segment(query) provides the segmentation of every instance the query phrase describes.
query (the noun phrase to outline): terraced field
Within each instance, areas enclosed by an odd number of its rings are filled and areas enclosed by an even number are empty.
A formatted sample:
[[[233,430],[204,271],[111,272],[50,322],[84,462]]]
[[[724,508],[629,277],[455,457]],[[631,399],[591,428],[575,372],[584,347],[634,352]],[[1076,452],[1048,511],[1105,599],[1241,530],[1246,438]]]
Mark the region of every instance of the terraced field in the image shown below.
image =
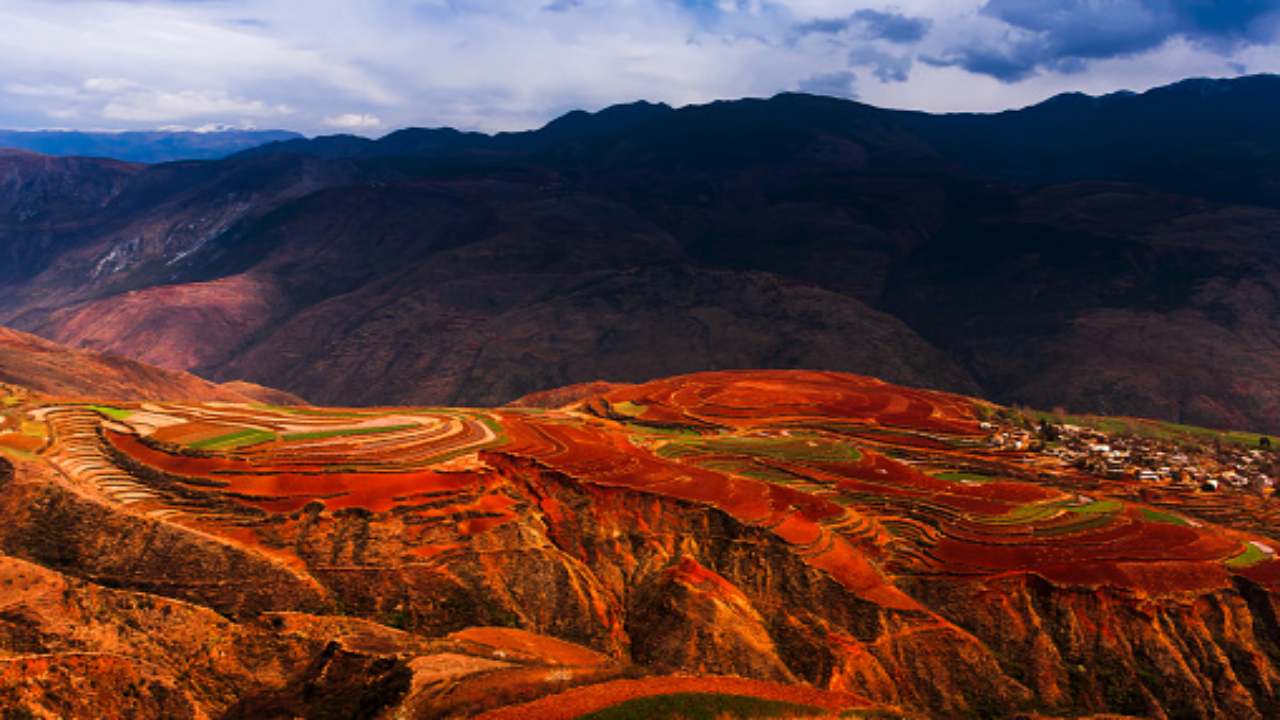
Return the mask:
[[[310,603],[430,637],[489,626],[516,626],[647,673],[682,673],[680,684],[590,685],[618,673],[588,673],[572,683],[581,714],[663,707],[662,693],[724,694],[728,675],[828,693],[758,692],[724,706],[822,708],[890,707],[942,717],[1037,711],[1264,717],[1279,709],[1280,670],[1269,649],[1280,630],[1266,613],[1280,588],[1277,542],[1237,515],[1226,495],[1176,497],[1082,474],[1050,456],[992,448],[973,400],[841,374],[763,371],[707,373],[611,389],[558,409],[325,409],[218,403],[23,404],[0,431],[47,435],[24,451],[31,462],[44,463],[78,494],[121,512],[269,559],[315,595]],[[135,567],[127,583],[189,599],[205,592],[196,586],[146,578],[156,568]],[[567,686],[523,679],[504,701],[519,716],[519,704]],[[207,601],[229,615],[251,611],[237,595]],[[1104,661],[1119,669],[1103,675],[1088,671]]]

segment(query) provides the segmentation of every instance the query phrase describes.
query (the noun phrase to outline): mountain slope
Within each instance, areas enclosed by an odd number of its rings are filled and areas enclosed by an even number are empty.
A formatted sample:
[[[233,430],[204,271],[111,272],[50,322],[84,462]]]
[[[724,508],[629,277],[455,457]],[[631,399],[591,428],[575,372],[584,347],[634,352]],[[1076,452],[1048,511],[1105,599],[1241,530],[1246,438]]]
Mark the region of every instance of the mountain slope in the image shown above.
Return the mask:
[[[246,383],[217,385],[185,373],[164,370],[123,358],[64,347],[40,338],[0,327],[0,381],[51,396],[111,400],[162,400],[297,403],[302,402],[295,396]]]
[[[1280,430],[1280,341],[1273,330],[1280,273],[1274,243],[1280,216],[1261,193],[1270,166],[1236,162],[1235,150],[1268,154],[1273,77],[1184,83],[1138,95],[1057,99],[1033,108],[989,116],[925,116],[798,94],[677,109],[643,103],[566,116],[537,131],[489,136],[443,129],[399,131],[379,140],[344,138],[290,141],[217,162],[103,168],[0,158],[31,179],[0,186],[0,207],[48,206],[58,215],[0,224],[1,247],[20,260],[0,283],[0,323],[214,378],[255,380],[329,402],[504,402],[529,391],[597,379],[629,381],[696,369],[763,366],[836,368],[1039,406],[1151,415],[1194,423]],[[83,202],[39,187],[63,188],[67,171],[84,176]],[[1132,163],[1136,153],[1181,167],[1152,174]],[[1060,137],[1076,121],[1095,130]],[[1198,163],[1207,157],[1218,169],[1212,177]]]

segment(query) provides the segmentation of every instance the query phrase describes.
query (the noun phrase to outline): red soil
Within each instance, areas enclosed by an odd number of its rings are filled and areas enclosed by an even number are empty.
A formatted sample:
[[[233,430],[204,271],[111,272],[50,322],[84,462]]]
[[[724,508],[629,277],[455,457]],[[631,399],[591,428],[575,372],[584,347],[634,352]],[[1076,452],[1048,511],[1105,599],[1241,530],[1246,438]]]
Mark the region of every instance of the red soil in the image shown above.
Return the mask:
[[[631,402],[646,407],[640,419],[669,422],[688,417],[714,424],[740,427],[758,424],[763,417],[773,421],[801,418],[831,418],[963,435],[979,434],[972,400],[946,393],[897,387],[872,378],[841,373],[792,371],[720,371],[681,376],[612,391],[603,396],[611,403]]]
[[[569,720],[638,698],[677,693],[712,693],[745,696],[839,711],[872,705],[866,699],[851,694],[823,691],[807,686],[798,686],[728,677],[681,677],[677,676],[614,681],[576,688],[531,702],[487,712],[477,716],[478,720]]]
[[[920,609],[919,604],[890,585],[863,553],[852,547],[846,539],[821,528],[819,522],[845,516],[845,510],[835,503],[797,490],[753,479],[730,476],[694,466],[675,464],[644,451],[620,433],[607,433],[595,427],[552,424],[540,424],[516,435],[537,438],[531,447],[514,444],[503,449],[502,453],[528,457],[588,485],[623,488],[711,506],[725,511],[743,523],[767,527],[793,545],[806,546],[816,543],[820,537],[831,535],[830,547],[819,555],[807,557],[805,561],[828,572],[842,585],[868,600],[901,609]],[[522,418],[506,417],[506,427],[527,422]]]
[[[243,503],[274,512],[291,512],[313,501],[320,501],[330,510],[357,507],[383,513],[405,503],[405,499],[416,494],[474,490],[477,486],[478,476],[464,473],[446,473],[429,470],[399,473],[297,472],[277,472],[221,457],[195,457],[165,453],[144,444],[135,435],[106,431],[107,440],[117,449],[140,462],[174,475],[205,479],[219,483],[223,492],[234,493]],[[486,500],[486,511],[503,511],[493,500]]]
[[[494,650],[504,653],[506,659],[519,659],[538,662],[542,664],[581,667],[605,666],[613,662],[609,657],[578,645],[547,636],[511,628],[487,627],[473,627],[449,635],[448,639],[461,641],[486,649],[491,656]]]
[[[6,447],[17,450],[27,452],[34,452],[40,449],[44,442],[42,438],[37,437],[20,433],[0,433],[0,447]]]
[[[794,548],[800,557],[864,599],[900,610],[921,610],[920,604],[897,588],[881,566],[892,544],[910,543],[914,559],[904,566],[933,572],[986,576],[1029,571],[1061,583],[1092,586],[1107,584],[1156,594],[1183,587],[1220,587],[1228,578],[1222,562],[1238,552],[1242,538],[1207,527],[1183,526],[1146,519],[1137,506],[1125,505],[1119,513],[1073,512],[1067,502],[1076,496],[1051,486],[1006,480],[972,484],[939,479],[911,464],[867,448],[863,438],[881,448],[892,445],[880,424],[931,435],[903,437],[930,441],[910,444],[909,455],[932,467],[971,462],[1007,478],[1029,474],[1018,464],[1023,456],[949,444],[955,438],[971,438],[977,429],[972,401],[948,394],[899,388],[871,379],[833,373],[767,371],[705,373],[607,391],[607,403],[631,402],[643,407],[642,420],[714,425],[775,437],[785,431],[838,422],[862,453],[857,461],[779,459],[735,465],[731,449],[715,454],[729,463],[719,470],[704,465],[706,454],[664,458],[653,451],[653,438],[638,440],[633,427],[572,412],[493,411],[508,440],[480,457],[517,459],[576,480],[587,492],[631,492],[717,508],[745,524],[765,529]],[[432,453],[433,443],[459,448],[482,440],[480,423],[468,423],[466,432],[449,436],[429,431],[371,439],[337,437],[299,446],[281,442],[210,457],[168,454],[126,433],[106,431],[108,443],[140,462],[173,475],[216,483],[216,490],[192,481],[190,489],[219,492],[239,503],[283,514],[317,500],[329,510],[360,507],[374,512],[411,511],[424,520],[450,520],[460,536],[481,535],[518,518],[518,502],[501,490],[508,478],[479,464],[464,471],[401,468],[404,453]],[[548,496],[537,507],[553,528],[564,523],[570,511]],[[161,432],[170,440],[215,431],[216,423],[198,422]],[[802,485],[748,477],[740,467],[782,471]],[[1280,580],[1280,572],[1267,563],[1239,572],[1269,584]],[[432,539],[415,556],[432,558],[444,545]],[[900,538],[889,537],[879,523],[894,523]],[[358,465],[362,471],[328,471],[335,465]],[[1046,504],[1045,512],[1018,510],[1030,504]]]

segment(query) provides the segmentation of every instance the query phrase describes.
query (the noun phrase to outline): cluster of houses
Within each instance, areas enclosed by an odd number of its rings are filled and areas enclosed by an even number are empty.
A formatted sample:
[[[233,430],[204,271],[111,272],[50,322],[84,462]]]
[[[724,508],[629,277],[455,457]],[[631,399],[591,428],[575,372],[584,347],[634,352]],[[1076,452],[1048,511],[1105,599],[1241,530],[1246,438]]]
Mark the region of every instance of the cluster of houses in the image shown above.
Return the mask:
[[[1093,428],[1076,425],[1042,423],[1038,430],[984,423],[984,428],[991,432],[988,442],[994,447],[1017,451],[1037,451],[1054,456],[1091,474],[1111,479],[1180,485],[1212,492],[1227,487],[1268,495],[1273,491],[1280,468],[1280,453],[1274,452],[1267,438],[1257,447],[1228,443],[1183,443],[1163,438],[1133,435],[1111,435]]]

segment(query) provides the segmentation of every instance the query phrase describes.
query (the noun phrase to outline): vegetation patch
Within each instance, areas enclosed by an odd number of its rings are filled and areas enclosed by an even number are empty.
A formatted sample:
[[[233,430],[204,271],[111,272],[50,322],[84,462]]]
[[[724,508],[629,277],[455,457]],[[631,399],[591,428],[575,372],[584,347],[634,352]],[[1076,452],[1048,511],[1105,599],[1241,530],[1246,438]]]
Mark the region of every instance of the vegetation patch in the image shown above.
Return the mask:
[[[950,471],[934,474],[934,477],[938,479],[953,482],[973,482],[980,483],[989,482],[995,479],[994,476],[986,474],[967,471]]]
[[[614,413],[629,417],[638,417],[646,410],[646,406],[629,401],[624,401],[617,403],[611,403],[608,408]]]
[[[675,458],[693,455],[731,455],[766,458],[783,461],[844,463],[855,462],[861,458],[861,453],[850,444],[830,440],[817,435],[794,435],[781,437],[763,436],[696,437],[674,440],[658,448],[657,455],[667,458]]]
[[[675,693],[634,699],[606,709],[580,716],[580,720],[707,720],[795,717],[813,717],[825,715],[826,711],[815,707],[762,699],[746,696],[711,693]]]
[[[1184,518],[1174,514],[1147,508],[1141,509],[1141,515],[1144,520],[1155,522],[1160,522],[1178,525],[1188,526],[1191,524]]]
[[[353,436],[374,435],[401,431],[420,427],[416,424],[400,424],[396,425],[379,426],[371,427],[345,428],[331,430],[291,433],[283,434],[282,439],[288,442],[295,441],[317,440]]]
[[[1074,506],[1068,506],[1068,509],[1073,512],[1090,515],[1093,514],[1104,514],[1108,515],[1117,513],[1122,509],[1123,505],[1119,500],[1099,500],[1097,501],[1092,501],[1084,505]]]
[[[779,469],[773,468],[753,462],[749,459],[710,459],[696,464],[708,469],[735,474],[740,476],[778,484],[793,484],[806,481],[806,479]]]
[[[1267,559],[1268,555],[1254,542],[1250,542],[1245,545],[1244,550],[1240,553],[1226,561],[1226,564],[1233,569],[1237,569],[1249,567]]]
[[[1091,428],[1111,435],[1144,437],[1168,441],[1179,441],[1200,444],[1219,442],[1255,447],[1259,446],[1263,437],[1268,437],[1257,433],[1228,430],[1222,430],[1149,419],[1048,413],[1040,411],[1029,411],[1026,417],[1035,422],[1063,423]]]
[[[1058,503],[1046,503],[1041,502],[1021,505],[1002,515],[980,517],[976,518],[979,522],[995,525],[1025,525],[1051,519],[1061,514],[1063,507]]]
[[[244,429],[202,440],[189,444],[188,447],[199,450],[228,450],[246,447],[274,440],[276,436],[271,432],[255,428]]]
[[[1034,528],[1035,535],[1049,537],[1084,532],[1100,528],[1110,524],[1114,514],[1106,513],[1079,513],[1080,519],[1073,522],[1043,527]]]
[[[130,417],[133,413],[133,411],[116,407],[99,405],[90,405],[89,408],[109,418],[116,420],[124,420]]]

